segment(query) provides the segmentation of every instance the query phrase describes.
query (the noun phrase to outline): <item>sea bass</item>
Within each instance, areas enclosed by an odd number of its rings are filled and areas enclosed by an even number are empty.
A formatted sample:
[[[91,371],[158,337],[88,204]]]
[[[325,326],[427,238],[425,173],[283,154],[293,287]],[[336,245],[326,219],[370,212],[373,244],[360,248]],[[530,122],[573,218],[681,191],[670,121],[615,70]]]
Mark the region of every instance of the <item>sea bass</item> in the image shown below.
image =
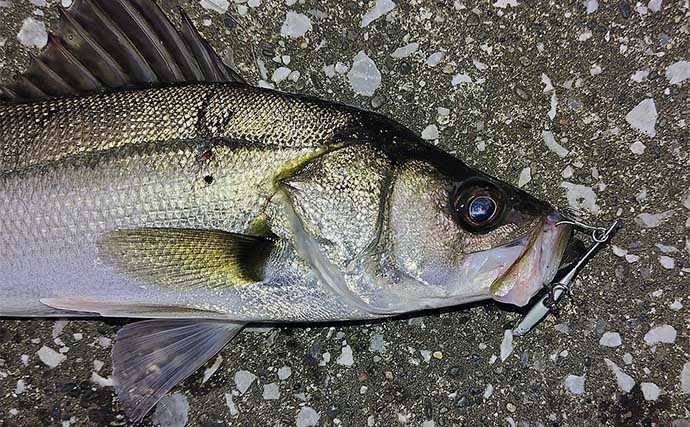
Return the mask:
[[[155,4],[144,0],[84,1],[60,10],[60,26],[44,53],[34,59],[27,73],[1,89],[6,101],[0,104],[0,316],[37,317],[101,316],[155,319],[128,324],[118,333],[113,352],[113,375],[117,396],[130,418],[141,419],[162,395],[212,357],[248,323],[331,321],[371,319],[489,299],[522,306],[555,276],[571,234],[570,226],[557,224],[562,217],[551,206],[512,186],[469,167],[385,116],[318,99],[249,86],[234,70],[223,63],[183,13],[179,32]]]

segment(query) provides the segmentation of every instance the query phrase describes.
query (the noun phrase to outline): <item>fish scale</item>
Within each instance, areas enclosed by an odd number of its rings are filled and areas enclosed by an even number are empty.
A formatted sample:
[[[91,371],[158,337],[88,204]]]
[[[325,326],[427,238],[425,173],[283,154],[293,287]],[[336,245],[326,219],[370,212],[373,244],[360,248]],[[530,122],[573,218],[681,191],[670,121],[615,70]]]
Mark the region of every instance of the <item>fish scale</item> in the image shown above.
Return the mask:
[[[90,147],[75,154],[11,168],[0,175],[0,255],[0,267],[4,280],[0,281],[0,294],[7,296],[3,313],[35,313],[54,314],[53,310],[41,305],[38,299],[58,295],[79,295],[110,299],[117,298],[181,302],[194,307],[209,307],[208,301],[217,295],[183,297],[183,290],[161,291],[168,297],[152,292],[139,293],[140,284],[99,265],[97,243],[109,231],[142,227],[163,227],[220,230],[245,233],[265,207],[269,198],[275,191],[275,177],[284,167],[291,167],[314,155],[313,140],[305,142],[303,146],[248,143],[223,139],[201,138],[197,139],[157,142],[137,141],[113,147],[114,142],[95,141],[101,152]],[[304,321],[304,313],[266,300],[266,304],[254,304],[252,315],[268,318],[291,317]],[[247,310],[234,302],[240,295],[215,302],[216,306],[236,306],[234,313]],[[197,89],[204,92],[236,89],[219,87]],[[308,275],[306,266],[295,261],[303,275]],[[213,157],[206,160],[199,156],[210,149]],[[204,176],[213,176],[213,184],[207,184]],[[295,295],[304,291],[301,287],[295,286]],[[150,89],[155,92],[165,92],[169,89]]]
[[[182,227],[245,232],[265,206],[274,189],[275,178],[283,170],[297,167],[302,160],[313,155],[316,148],[332,141],[338,125],[344,127],[353,117],[334,108],[321,111],[307,102],[287,96],[230,84],[216,84],[164,88],[0,106],[0,164],[2,168],[0,198],[4,202],[0,208],[0,262],[8,280],[0,284],[26,290],[26,294],[15,295],[33,308],[29,312],[53,312],[38,303],[38,299],[65,291],[40,284],[36,276],[13,280],[14,276],[22,277],[27,266],[37,264],[53,271],[65,270],[76,276],[82,259],[97,259],[96,241],[108,231],[138,227]],[[71,293],[98,295],[101,289],[84,280],[72,284]],[[111,283],[96,271],[83,275],[93,281]],[[45,260],[59,252],[65,256],[47,265]],[[206,161],[199,156],[211,148],[212,158]],[[248,111],[244,102],[265,108]],[[15,302],[13,311],[19,311],[23,305]],[[272,312],[263,315],[276,317],[285,314]],[[210,186],[204,180],[208,175],[214,179]],[[294,119],[304,115],[309,124]],[[275,121],[276,126],[265,126],[268,119]],[[126,280],[121,279],[121,289],[127,289]],[[93,126],[84,125],[93,116]],[[18,245],[15,236],[24,236]],[[225,98],[235,103],[222,104]]]
[[[0,171],[7,172],[89,153],[103,152],[137,144],[166,141],[221,138],[235,140],[248,144],[272,145],[278,148],[291,147],[318,147],[333,141],[340,130],[344,130],[356,122],[356,116],[343,107],[325,106],[320,102],[294,96],[288,96],[251,87],[226,83],[211,85],[191,85],[120,92],[83,97],[51,100],[15,105],[0,105]]]

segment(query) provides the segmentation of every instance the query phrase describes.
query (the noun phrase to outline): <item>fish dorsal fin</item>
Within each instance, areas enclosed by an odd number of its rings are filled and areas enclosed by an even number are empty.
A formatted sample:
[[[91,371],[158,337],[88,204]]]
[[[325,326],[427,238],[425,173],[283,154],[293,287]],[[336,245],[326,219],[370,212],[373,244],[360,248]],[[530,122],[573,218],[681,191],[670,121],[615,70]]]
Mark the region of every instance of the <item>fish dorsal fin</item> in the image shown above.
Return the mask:
[[[68,9],[58,6],[60,18],[57,31],[49,36],[48,45],[40,55],[32,56],[30,66],[24,74],[17,75],[14,81],[0,88],[0,99],[17,102],[61,96],[85,95],[115,89],[147,87],[189,82],[235,82],[246,83],[238,73],[224,63],[205,39],[199,33],[187,15],[181,10],[181,29],[177,30],[156,3],[150,0],[77,0]]]

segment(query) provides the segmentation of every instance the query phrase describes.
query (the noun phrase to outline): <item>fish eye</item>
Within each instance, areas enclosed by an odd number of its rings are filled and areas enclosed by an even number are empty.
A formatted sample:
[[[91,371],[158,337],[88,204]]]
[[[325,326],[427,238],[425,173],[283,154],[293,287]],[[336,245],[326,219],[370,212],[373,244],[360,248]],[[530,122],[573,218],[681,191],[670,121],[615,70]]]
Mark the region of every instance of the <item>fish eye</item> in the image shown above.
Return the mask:
[[[479,181],[481,182],[471,182],[463,185],[455,191],[453,206],[454,216],[457,223],[467,230],[472,232],[481,233],[487,232],[495,228],[500,222],[505,203],[505,197],[502,191],[489,182]]]
[[[474,198],[469,202],[468,211],[468,216],[470,220],[478,224],[483,223],[491,219],[496,211],[496,203],[490,196],[482,195]]]

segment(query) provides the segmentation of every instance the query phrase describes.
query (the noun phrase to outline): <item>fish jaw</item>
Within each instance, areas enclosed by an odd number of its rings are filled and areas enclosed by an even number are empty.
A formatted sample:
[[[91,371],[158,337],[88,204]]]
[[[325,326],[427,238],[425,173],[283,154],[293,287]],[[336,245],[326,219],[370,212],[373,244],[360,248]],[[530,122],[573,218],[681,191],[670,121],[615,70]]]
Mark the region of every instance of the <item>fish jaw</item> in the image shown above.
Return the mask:
[[[492,298],[497,301],[524,307],[534,295],[541,289],[543,285],[551,282],[555,276],[572,233],[572,228],[568,225],[556,225],[562,218],[559,214],[553,213],[544,220],[543,227],[538,227],[531,237],[529,245],[525,251],[509,269],[491,285]]]

